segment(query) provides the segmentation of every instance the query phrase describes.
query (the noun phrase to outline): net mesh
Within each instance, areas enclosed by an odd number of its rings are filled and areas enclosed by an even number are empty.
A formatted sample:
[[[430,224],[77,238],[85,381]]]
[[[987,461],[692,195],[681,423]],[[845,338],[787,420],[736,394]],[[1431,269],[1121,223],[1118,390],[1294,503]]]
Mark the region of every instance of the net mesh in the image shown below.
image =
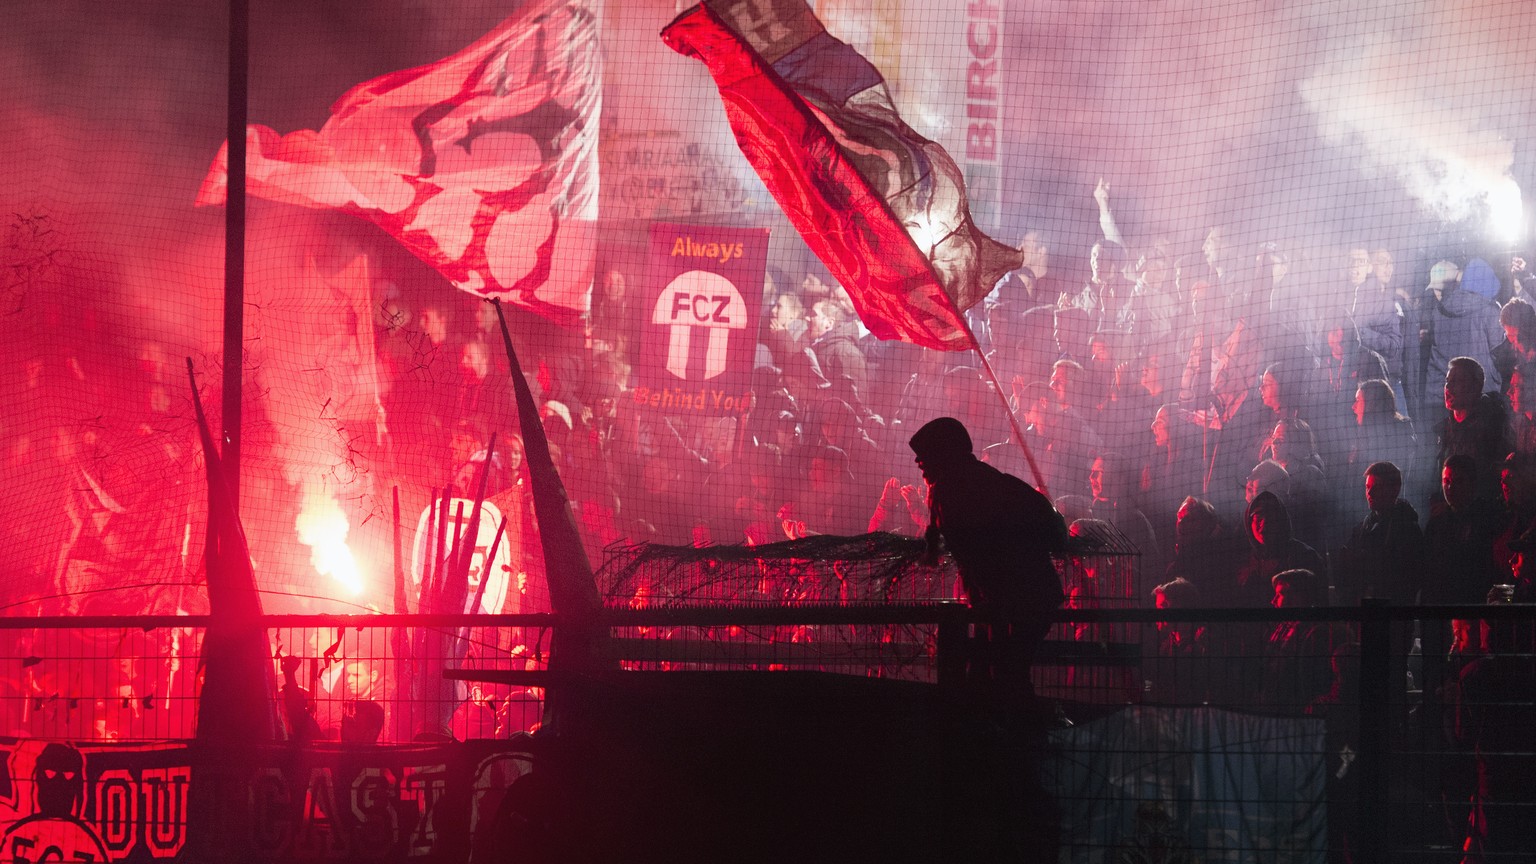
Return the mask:
[[[1529,21],[1516,3],[1488,1],[1449,11],[1415,2],[1368,2],[1336,15],[1331,4],[1203,3],[1181,16],[1102,3],[1064,13],[1032,4],[815,3],[820,18],[881,72],[906,123],[946,146],[965,174],[976,224],[1022,249],[1027,264],[969,313],[1043,472],[1032,476],[976,356],[869,340],[840,287],[806,249],[737,148],[706,70],[655,38],[676,10],[671,3],[555,4],[598,23],[546,34],[547,53],[512,52],[500,79],[517,106],[481,104],[459,126],[348,128],[338,101],[359,83],[460,55],[501,23],[507,9],[406,3],[369,10],[254,8],[248,114],[272,135],[252,137],[243,366],[242,511],[269,611],[390,610],[398,488],[401,567],[418,582],[427,504],[459,481],[497,433],[491,492],[509,526],[496,609],[539,612],[550,608],[493,317],[478,294],[524,273],[548,287],[507,309],[592,560],[612,543],[755,543],[879,530],[915,535],[927,519],[905,438],[933,415],[960,416],[989,461],[1047,487],[1070,518],[1123,501],[1116,518],[1159,573],[1173,546],[1173,512],[1187,493],[1211,500],[1229,522],[1241,517],[1244,481],[1273,439],[1257,383],[1270,362],[1289,366],[1285,415],[1307,420],[1316,446],[1285,455],[1299,537],[1323,551],[1343,544],[1359,515],[1359,470],[1377,458],[1398,461],[1421,513],[1437,479],[1429,457],[1445,360],[1463,353],[1485,362],[1489,389],[1506,389],[1519,353],[1497,330],[1498,305],[1525,296],[1522,185],[1530,180]],[[182,360],[192,358],[204,401],[219,414],[223,211],[207,194],[225,131],[225,10],[171,2],[78,15],[47,6],[22,10],[7,34],[4,113],[18,136],[0,182],[5,486],[0,548],[13,613],[35,608],[129,611],[201,610],[202,483]],[[753,331],[657,324],[662,259],[676,257],[676,239],[705,262],[760,241],[756,260],[730,275]],[[522,189],[536,165],[555,180],[528,195],[537,214],[488,232],[440,223],[475,186]],[[1381,377],[1412,424],[1361,432],[1348,415],[1358,382]],[[400,182],[432,140],[436,196],[412,203]],[[697,378],[712,338],[747,346],[722,377]],[[692,332],[692,367],[667,388],[663,361],[679,330]],[[1088,472],[1097,453],[1115,456],[1112,489],[1091,486]],[[479,250],[493,262],[483,277],[443,264]],[[1424,288],[1464,272],[1454,301]],[[376,102],[350,116],[412,109]],[[333,175],[300,174],[292,165],[335,166]],[[1480,320],[1482,346],[1454,321]],[[655,222],[686,228],[659,242]]]
[[[490,294],[500,297],[585,549],[610,607],[863,605],[959,599],[955,570],[918,564],[929,511],[906,440],[934,416],[959,417],[983,459],[1048,491],[1067,521],[1108,540],[1062,563],[1071,608],[1143,608],[1166,577],[1186,582],[1157,596],[1177,604],[1260,606],[1272,597],[1262,566],[1237,591],[1218,562],[1248,558],[1248,501],[1267,489],[1285,503],[1293,536],[1332,563],[1323,595],[1350,602],[1374,592],[1476,603],[1496,584],[1530,600],[1501,543],[1468,591],[1441,590],[1474,553],[1432,544],[1380,581],[1352,531],[1367,515],[1362,472],[1390,460],[1421,525],[1439,510],[1443,382],[1452,357],[1473,357],[1510,427],[1504,449],[1469,448],[1493,504],[1504,453],[1536,450],[1527,382],[1536,341],[1529,190],[1536,187],[1536,19],[1525,0],[1203,0],[1173,5],[1091,0],[816,0],[816,16],[879,71],[904,122],[955,159],[977,228],[1016,248],[1023,263],[966,313],[980,357],[874,340],[853,311],[880,307],[831,274],[903,257],[868,250],[836,269],[817,261],[743,154],[708,69],[657,38],[681,10],[674,0],[387,1],[372,3],[251,3],[247,231],[241,351],[240,512],[268,613],[413,612],[450,544],[473,543],[466,606],[503,613],[555,611]],[[228,12],[220,3],[156,0],[129,4],[11,3],[0,36],[0,468],[0,616],[206,613],[206,492],[190,388],[221,424]],[[1092,718],[1137,701],[1148,708],[1057,734],[1073,861],[1164,842],[1171,814],[1132,799],[1166,778],[1131,758],[1161,759],[1203,786],[1212,752],[1256,736],[1306,763],[1297,798],[1356,801],[1353,756],[1370,743],[1402,753],[1390,825],[1430,861],[1529,848],[1530,709],[1528,657],[1481,653],[1475,626],[1394,621],[1384,698],[1359,695],[1347,628],[1059,623],[1036,670],[1036,688]],[[0,660],[1,734],[156,740],[190,734],[198,634],[180,627],[39,628],[11,621]],[[801,668],[934,681],[934,627],[615,628],[614,649],[627,669]],[[368,687],[398,687],[389,629],[292,626],[270,634],[335,728]],[[497,738],[538,724],[543,685],[515,683],[454,690],[451,733]],[[464,628],[470,671],[544,671],[551,634],[538,628]],[[873,145],[849,160],[869,169],[921,211],[926,175]],[[1192,495],[1229,527],[1193,557],[1176,519]],[[1241,807],[1167,846],[1243,848]],[[944,220],[925,211],[901,227],[922,250],[956,251]],[[1276,733],[1270,719],[1154,710],[1205,704],[1295,716]],[[391,704],[383,741],[412,735],[416,707]],[[465,522],[480,471],[488,477],[485,522],[472,538]],[[1478,772],[1516,793],[1468,808]],[[1361,826],[1331,814],[1326,845],[1341,851]],[[859,95],[845,77],[819,96],[818,111]],[[1107,786],[1126,791],[1116,829],[1102,815]],[[1390,729],[1351,729],[1349,718],[1376,708]],[[738,3],[737,27],[778,3]],[[1182,804],[1184,784],[1142,795]],[[1232,801],[1276,795],[1234,783]]]

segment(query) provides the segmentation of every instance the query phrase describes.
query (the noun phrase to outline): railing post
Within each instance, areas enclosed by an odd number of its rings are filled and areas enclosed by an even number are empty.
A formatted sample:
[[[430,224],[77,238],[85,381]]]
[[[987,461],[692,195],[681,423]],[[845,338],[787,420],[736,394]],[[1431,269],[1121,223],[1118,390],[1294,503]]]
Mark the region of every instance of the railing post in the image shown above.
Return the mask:
[[[1391,724],[1392,665],[1390,631],[1390,621],[1380,613],[1388,607],[1388,601],[1381,599],[1363,599],[1361,603],[1360,652],[1359,756],[1360,788],[1355,824],[1359,832],[1355,861],[1364,864],[1379,864],[1388,860],[1388,754]]]
[[[937,683],[941,688],[952,689],[961,686],[965,676],[968,644],[967,633],[967,625],[964,619],[956,615],[944,615],[938,623],[936,643],[936,671]]]

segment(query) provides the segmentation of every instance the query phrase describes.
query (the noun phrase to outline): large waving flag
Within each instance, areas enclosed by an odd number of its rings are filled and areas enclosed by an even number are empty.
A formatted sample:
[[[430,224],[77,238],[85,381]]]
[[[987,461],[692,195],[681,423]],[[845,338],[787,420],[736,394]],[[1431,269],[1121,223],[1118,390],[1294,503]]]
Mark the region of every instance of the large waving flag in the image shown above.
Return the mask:
[[[283,135],[257,124],[248,129],[247,190],[254,195],[299,206],[349,211],[376,223],[461,288],[479,296],[509,301],[564,323],[575,323],[587,309],[592,272],[593,229],[598,205],[598,124],[602,78],[596,0],[534,0],[467,49],[435,63],[386,75],[353,88],[336,102],[324,128]],[[227,193],[227,144],[199,191],[198,204],[223,204]]]
[[[713,76],[742,151],[802,236],[851,296],[865,325],[877,336],[944,350],[965,350],[973,345],[960,313],[979,301],[1007,271],[1021,265],[1021,253],[987,237],[971,221],[961,172],[941,147],[917,134],[898,116],[879,71],[848,45],[831,36],[803,0],[709,0],[681,15],[663,30],[662,37],[675,51],[701,60]]]

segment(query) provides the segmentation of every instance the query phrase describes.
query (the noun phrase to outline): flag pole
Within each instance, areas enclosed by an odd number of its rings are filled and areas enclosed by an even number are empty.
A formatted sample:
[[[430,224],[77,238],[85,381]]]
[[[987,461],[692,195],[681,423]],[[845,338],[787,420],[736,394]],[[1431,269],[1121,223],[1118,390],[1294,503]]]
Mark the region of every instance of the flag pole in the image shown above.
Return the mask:
[[[996,374],[972,329],[965,312],[957,309],[957,317],[970,344],[980,361],[987,379],[1003,404],[1004,411],[1009,421],[1012,437],[1022,451],[1040,492],[1049,499],[1051,496],[1044,478],[1025,439],[1023,431],[1012,406],[998,379]]]
[[[243,351],[244,270],[246,223],[246,131],[248,119],[248,97],[249,13],[248,0],[229,0],[227,108],[227,193],[225,213],[225,273],[221,432],[222,468],[235,516],[239,513],[239,495]]]

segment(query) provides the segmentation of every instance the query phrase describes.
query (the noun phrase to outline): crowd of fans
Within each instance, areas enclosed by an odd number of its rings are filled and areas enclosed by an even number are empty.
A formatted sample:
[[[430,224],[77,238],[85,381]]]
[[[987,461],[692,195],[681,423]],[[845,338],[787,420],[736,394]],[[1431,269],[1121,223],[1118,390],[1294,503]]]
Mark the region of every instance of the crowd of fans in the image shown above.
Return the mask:
[[[1067,567],[1066,595],[1080,605],[1107,599],[1172,608],[1352,604],[1375,597],[1401,604],[1536,600],[1536,580],[1523,563],[1536,542],[1536,281],[1523,257],[1418,257],[1400,269],[1389,239],[1320,252],[1265,243],[1239,250],[1212,228],[1197,250],[1156,238],[1133,244],[1120,233],[1104,184],[1097,191],[1103,237],[1088,250],[1086,280],[1071,279],[1073,250],[1057,250],[1042,230],[1023,234],[1023,263],[968,315],[997,383],[973,354],[936,352],[869,337],[846,290],[818,272],[769,272],[748,409],[726,416],[670,416],[633,398],[645,313],[622,255],[600,275],[586,327],[566,334],[534,317],[512,323],[526,369],[591,561],[616,541],[760,544],[815,534],[852,535],[879,529],[918,536],[928,522],[924,487],[905,442],[921,424],[944,414],[962,420],[986,460],[1047,492],[1066,519],[1108,522],[1141,553],[1133,596],[1107,598],[1088,568]],[[467,297],[377,290],[374,322],[383,478],[401,487],[407,521],[446,483],[471,498],[477,468],[490,464],[490,498],[507,519],[515,582],[503,611],[536,611],[542,564],[510,382],[503,376],[494,310]],[[1146,676],[1154,698],[1320,714],[1347,697],[1357,635],[1346,628],[1298,623],[1274,627],[1214,624],[1164,626]],[[91,425],[59,425],[49,454],[62,464],[91,466],[62,495],[72,535],[48,546],[78,551],[109,520],[131,525],[182,567],[195,482],[178,488],[175,514],[120,494],[138,486],[102,473],[123,460],[78,458],[70,447],[102,437]],[[1462,680],[1495,656],[1475,624],[1423,625],[1393,634],[1400,657],[1421,644],[1412,685],[1453,716]],[[150,346],[139,352],[144,394],[118,400],[152,419],[120,424],[143,440],[134,452],[185,468],[191,440],[155,446],[153,418],[171,411],[177,365]],[[62,349],[14,366],[23,396],[55,379],[80,389],[98,379]],[[40,466],[41,433],[9,436],[8,465]],[[68,561],[42,576],[64,591],[84,579]],[[1018,419],[1023,439],[1014,440],[997,385]],[[1204,667],[1167,658],[1223,658]]]
[[[969,428],[985,460],[1046,490],[1069,523],[1084,518],[1109,522],[1138,548],[1146,585],[1182,578],[1202,606],[1269,604],[1275,573],[1302,568],[1325,580],[1318,602],[1354,604],[1361,598],[1479,603],[1493,585],[1514,582],[1508,549],[1536,520],[1528,460],[1536,457],[1536,399],[1526,395],[1536,361],[1536,281],[1518,254],[1494,267],[1481,257],[1416,263],[1428,283],[1410,284],[1389,249],[1361,242],[1330,256],[1263,243],[1250,252],[1230,248],[1216,228],[1188,255],[1163,240],[1126,244],[1102,183],[1097,192],[1104,237],[1091,248],[1085,284],[1069,283],[1056,269],[1050,241],[1038,230],[1023,235],[1023,264],[969,315],[1023,431],[1015,442],[1000,400],[975,356],[874,340],[862,328],[846,290],[812,273],[796,278],[774,270],[766,293],[750,409],[736,416],[669,416],[630,399],[644,316],[623,267],[608,268],[595,290],[585,345],[538,354],[535,386],[544,425],[594,563],[613,540],[757,544],[812,534],[919,533],[927,522],[923,487],[904,444],[914,429],[935,416],[955,416]],[[378,340],[391,438],[415,464],[471,465],[497,431],[492,493],[517,485],[520,448],[509,384],[491,372],[499,341],[486,306],[461,323],[437,306],[387,308]],[[423,374],[422,347],[459,358],[460,387]],[[1443,555],[1452,534],[1466,547],[1469,519],[1490,545]],[[528,540],[514,545],[531,551],[537,526],[524,519]],[[1450,486],[1463,475],[1473,478],[1470,492]]]
[[[1114,221],[1106,185],[1098,193],[1104,237],[1089,250],[1089,279],[1079,285],[1062,278],[1044,233],[1030,230],[1021,241],[1024,262],[969,316],[1023,431],[1017,442],[978,358],[874,341],[863,332],[846,291],[813,273],[769,278],[751,410],[735,417],[667,417],[627,400],[642,320],[622,267],[609,269],[594,295],[589,344],[580,361],[541,368],[546,424],[595,561],[612,540],[758,544],[811,534],[918,533],[927,522],[924,491],[903,445],[914,430],[937,415],[959,417],[991,463],[1046,490],[1069,523],[1092,519],[1110,524],[1142,553],[1136,596],[1115,599],[1167,608],[1352,605],[1373,597],[1399,604],[1536,600],[1536,579],[1524,568],[1524,551],[1536,546],[1536,339],[1536,281],[1522,258],[1437,257],[1411,265],[1428,278],[1410,282],[1389,247],[1360,242],[1323,255],[1269,244],[1233,249],[1216,228],[1188,255],[1164,240],[1128,245]],[[1144,670],[1151,699],[1317,716],[1357,699],[1358,633],[1348,626],[1311,622],[1264,624],[1165,625]],[[1500,639],[1475,622],[1426,621],[1393,628],[1395,700],[1418,690],[1424,728],[1445,729],[1471,748],[1490,728],[1458,693],[1489,678]],[[1066,567],[1066,595],[1081,606],[1104,598],[1089,569]]]

